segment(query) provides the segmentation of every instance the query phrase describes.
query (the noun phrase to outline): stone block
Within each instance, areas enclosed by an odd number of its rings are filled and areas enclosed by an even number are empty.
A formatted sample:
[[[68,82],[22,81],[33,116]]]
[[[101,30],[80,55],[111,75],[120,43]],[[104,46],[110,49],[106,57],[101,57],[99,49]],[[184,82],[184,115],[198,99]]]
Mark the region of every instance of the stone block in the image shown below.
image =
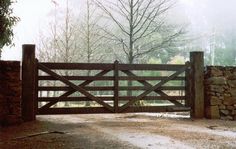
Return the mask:
[[[219,99],[222,100],[225,98],[222,96],[220,96]]]
[[[4,123],[6,124],[4,125],[15,125],[19,124],[23,122],[21,118],[21,117],[14,115],[7,115]]]
[[[236,87],[236,80],[228,80],[228,83],[230,87]]]
[[[229,76],[228,75],[227,80],[236,80],[236,74],[234,74]]]
[[[228,110],[232,110],[231,111],[235,109],[235,107],[233,106],[226,106],[227,111]]]
[[[236,89],[231,89],[230,92],[231,96],[236,98]]]
[[[229,93],[224,92],[224,97],[231,97],[231,94]]]
[[[213,92],[207,91],[206,94],[208,96],[215,96],[216,95],[215,92]]]
[[[220,117],[219,110],[218,106],[210,106],[206,108],[206,117],[212,119],[219,119]]]
[[[232,72],[228,69],[229,70],[225,70],[223,74],[224,74],[224,75],[227,79],[228,77],[233,75],[233,73],[230,73]]]
[[[234,97],[230,97],[226,96],[223,101],[223,104],[227,106],[229,106],[234,105],[234,101],[235,102],[233,98]]]
[[[220,99],[214,96],[211,96],[210,101],[210,105],[212,106],[216,105],[220,105],[222,102]]]
[[[10,125],[15,124],[21,122],[21,90],[20,71],[20,62],[4,61],[0,61],[0,122],[1,124]]]
[[[206,84],[217,85],[226,85],[227,84],[226,81],[225,77],[212,77],[206,80]]]
[[[4,120],[6,116],[9,112],[8,113],[7,103],[3,101],[0,101],[0,122],[1,124]]]
[[[219,106],[220,111],[221,110],[225,110],[226,108],[226,106],[222,104],[220,105]]]
[[[220,110],[220,114],[224,115],[225,116],[229,115],[230,113],[230,111],[228,110]]]
[[[226,120],[234,120],[234,117],[232,116],[223,116],[219,119]]]
[[[234,110],[232,110],[232,115],[236,115],[236,109]]]
[[[227,116],[227,119],[230,120],[234,120],[234,117],[232,116]]]
[[[219,69],[216,67],[209,67],[209,72],[211,75],[212,76],[216,77],[223,76],[223,72]]]
[[[223,86],[215,85],[209,85],[209,91],[213,92],[222,93],[223,93],[224,90]]]
[[[12,102],[8,104],[10,105],[8,107],[9,111],[9,114],[19,116],[21,116],[21,103],[19,102]]]

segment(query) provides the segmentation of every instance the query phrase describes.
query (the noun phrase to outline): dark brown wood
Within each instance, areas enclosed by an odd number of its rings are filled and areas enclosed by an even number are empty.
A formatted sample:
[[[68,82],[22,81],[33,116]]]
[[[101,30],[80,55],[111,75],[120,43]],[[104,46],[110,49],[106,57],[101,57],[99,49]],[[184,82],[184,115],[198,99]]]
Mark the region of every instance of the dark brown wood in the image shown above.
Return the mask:
[[[192,109],[191,116],[195,118],[204,118],[204,112],[205,114],[204,107],[204,69],[204,56],[203,52],[190,52],[190,57],[191,69],[191,79],[192,77],[191,84],[191,91],[192,105]]]
[[[35,92],[34,101],[35,105],[34,110],[35,116],[37,114],[38,106],[38,85],[39,87],[38,82],[38,61],[39,60],[35,59],[35,77],[34,75],[35,81]]]
[[[111,76],[103,76],[99,77],[91,76],[61,76],[69,80],[113,80],[115,79]],[[149,76],[138,76],[134,77],[128,76],[130,77],[122,76],[117,79],[122,80],[162,80],[168,78],[165,76],[159,76],[155,77]],[[38,80],[58,80],[56,79],[51,76],[38,76]],[[185,80],[185,77],[177,77],[172,80]]]
[[[69,87],[65,87],[59,86],[61,87],[45,86],[39,86],[38,89],[40,91],[68,91],[72,89]],[[87,86],[82,88],[86,89],[84,90],[91,91],[113,91],[114,89],[114,87],[96,86]],[[120,86],[119,89],[120,91],[129,90],[147,90],[148,88],[149,87],[143,86],[130,86],[132,87],[124,86]],[[158,90],[167,90],[174,91],[185,90],[185,86],[161,86],[163,87],[159,87]]]
[[[190,73],[191,67],[188,67],[185,72],[186,79],[185,82],[185,95],[186,97],[185,102],[185,106],[190,107],[191,107],[191,78]],[[185,62],[188,63],[190,62]]]
[[[147,80],[145,81],[150,80],[162,80],[167,78],[169,76],[126,76],[128,77],[124,76],[122,76],[118,78],[120,79],[118,80],[138,80],[136,81],[141,80]],[[185,77],[177,77],[172,80],[185,80]]]
[[[119,64],[119,70],[145,70],[163,71],[176,71],[180,69],[185,66],[186,65],[184,65],[168,64],[168,66],[165,64],[131,64],[133,65],[127,64]]]
[[[132,87],[125,86],[121,86],[120,85],[119,90],[123,91],[121,90],[146,90],[150,88],[151,87],[143,86],[130,86]],[[185,90],[185,87],[181,86],[162,86],[156,89],[157,90],[173,90],[171,91],[176,90]]]
[[[121,112],[122,111],[128,108],[128,107],[136,102],[150,93],[155,90],[159,87],[161,86],[170,80],[171,80],[176,77],[180,74],[184,72],[187,66],[185,64],[183,67],[173,74],[166,79],[165,79],[158,83],[154,86],[147,90],[138,96],[137,95],[136,99],[132,100],[125,104],[121,107],[120,108]]]
[[[109,70],[113,69],[113,64],[99,63],[101,64],[95,63],[39,63],[42,64],[50,69],[59,69],[63,70],[64,69],[70,69],[77,70],[75,69],[84,70]],[[164,64],[131,64],[133,65],[127,64],[119,64],[119,70],[150,70],[167,71],[176,71],[179,69],[180,69],[185,65],[169,64],[168,63],[168,67]]]
[[[45,66],[41,64],[38,64],[39,69],[40,69],[45,72],[61,81],[72,88],[81,93],[92,100],[97,102],[99,104],[103,106],[108,109],[108,110],[113,111],[113,108],[108,104],[104,102],[100,99],[99,98],[94,96],[81,87],[80,86],[76,86],[76,85],[72,83],[68,80],[64,78],[52,71],[48,68]]]
[[[60,102],[69,101],[93,101],[87,97],[66,97],[60,98],[62,97],[58,98],[60,97],[41,97],[37,100],[40,102],[46,101],[45,102],[55,101],[59,100]],[[114,99],[114,97],[99,97],[101,100],[106,101],[113,101]]]
[[[118,108],[119,100],[118,102],[119,98],[119,79],[118,81],[119,73],[119,65],[118,67],[119,63],[120,62],[116,61],[114,63],[114,112],[116,113],[118,112]]]
[[[58,114],[87,114],[91,113],[89,114],[96,113],[112,113],[112,112],[104,107],[87,107],[89,108],[83,107],[79,107],[81,108],[56,108],[42,109],[44,110],[40,109],[38,110],[38,114],[41,115]]]
[[[31,121],[35,120],[35,97],[35,45],[23,45],[22,47],[23,51],[22,62],[22,117],[24,121]]]
[[[82,108],[52,108],[44,110],[39,110],[38,113],[40,115],[59,114],[85,114],[102,113],[111,113],[110,111],[103,107],[92,107],[88,108],[84,107]],[[190,109],[189,107],[185,107],[167,106],[148,106],[146,107],[131,107],[122,112],[122,113],[139,112],[177,112],[190,111]]]
[[[74,93],[75,92],[77,91],[74,89],[72,89],[68,91],[61,95],[58,99],[58,100],[53,101],[48,103],[42,107],[42,109],[46,109],[51,107],[51,106],[55,104],[59,101],[60,101],[60,98],[64,98]],[[92,80],[88,80],[84,82],[77,86],[79,86],[83,87],[91,83],[92,82],[94,81]],[[102,76],[109,72],[111,70],[104,70],[95,75],[96,76]]]
[[[94,76],[61,76],[68,80],[93,80],[91,81],[98,80],[112,80],[113,82],[114,78],[111,76],[96,76],[98,77]],[[57,79],[51,76],[38,76],[38,79],[41,80],[57,80]]]
[[[122,110],[121,113],[139,112],[179,112],[190,111],[190,108],[189,107],[185,107],[169,106],[147,106],[143,107],[131,107],[127,109],[126,108],[123,112]]]
[[[186,63],[186,65],[165,65],[129,64],[119,64],[117,60],[114,64],[102,64],[74,63],[39,63],[39,69],[49,74],[51,76],[38,76],[38,80],[49,80],[56,81],[54,80],[62,81],[67,86],[39,86],[38,89],[40,91],[67,91],[59,97],[42,97],[38,98],[38,102],[50,102],[38,109],[38,114],[61,114],[92,113],[104,113],[137,112],[158,112],[183,111],[188,111],[190,108],[185,108],[183,104],[179,101],[187,100],[186,96],[169,96],[162,90],[177,91],[186,91],[185,86],[162,86],[169,81],[175,80],[180,81],[185,81],[186,76],[178,76],[183,73],[188,66],[189,68],[189,63]],[[95,101],[103,107],[89,107],[85,108],[81,107],[75,108],[52,108],[51,106],[59,102],[78,101]],[[49,69],[57,69],[92,70],[103,70],[95,76],[61,76]],[[137,107],[133,106],[134,101],[135,102],[139,100],[166,100],[172,103],[172,106],[158,106],[152,107],[148,106],[144,107]],[[163,71],[171,71],[176,72],[169,76],[137,76],[129,70],[140,70]],[[119,91],[127,91],[130,90],[144,90],[144,92],[138,96],[119,96]],[[114,81],[112,86],[87,86],[92,82],[97,80]],[[144,86],[119,86],[119,80],[124,81],[126,80],[131,81],[136,81],[142,84]],[[113,91],[115,95],[111,96],[107,95],[95,96],[89,93],[88,91]],[[67,97],[77,91],[85,95],[85,97]],[[84,80],[84,82],[78,85],[71,82],[68,80]],[[148,82],[148,80],[159,80],[161,81],[154,86]],[[103,76],[107,73],[112,70],[114,70],[114,76]],[[119,106],[119,101],[128,101],[127,103],[120,107]],[[146,96],[153,91],[159,95],[155,96]],[[123,71],[128,76],[119,76],[119,71]],[[113,107],[109,105],[113,103]]]
[[[45,86],[41,86],[37,89],[40,91],[68,91],[72,89],[69,87],[61,87]],[[113,91],[114,89],[113,85],[112,87],[107,86],[109,87],[101,86],[86,86],[88,87],[83,87],[85,90],[90,91]]]
[[[40,102],[44,101],[47,102],[54,101],[59,99],[61,101],[92,101],[92,100],[86,97],[66,97],[62,98],[56,97],[39,97],[38,100]],[[166,100],[170,101],[181,100],[185,100],[186,97],[184,96],[146,96],[141,99],[142,100]],[[119,99],[119,101],[126,100],[132,100],[136,98],[135,96],[120,96]],[[100,99],[104,101],[114,101],[114,97],[104,96],[99,96]]]
[[[50,69],[69,70],[67,69],[80,70],[112,70],[113,68],[113,64],[99,63],[100,64],[96,63],[39,63],[45,66]]]

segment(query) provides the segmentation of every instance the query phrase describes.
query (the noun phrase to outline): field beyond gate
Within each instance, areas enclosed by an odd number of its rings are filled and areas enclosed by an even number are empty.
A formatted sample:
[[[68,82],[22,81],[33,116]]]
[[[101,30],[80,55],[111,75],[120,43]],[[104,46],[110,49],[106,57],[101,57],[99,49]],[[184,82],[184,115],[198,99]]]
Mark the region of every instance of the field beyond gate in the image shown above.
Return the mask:
[[[36,94],[38,102],[37,109],[37,114],[68,114],[91,113],[114,113],[137,112],[164,112],[189,111],[189,93],[188,88],[190,64],[187,62],[183,65],[179,65],[143,64],[119,64],[117,60],[112,64],[106,64],[102,63],[98,64],[92,63],[40,63],[36,62],[37,69],[36,74]]]

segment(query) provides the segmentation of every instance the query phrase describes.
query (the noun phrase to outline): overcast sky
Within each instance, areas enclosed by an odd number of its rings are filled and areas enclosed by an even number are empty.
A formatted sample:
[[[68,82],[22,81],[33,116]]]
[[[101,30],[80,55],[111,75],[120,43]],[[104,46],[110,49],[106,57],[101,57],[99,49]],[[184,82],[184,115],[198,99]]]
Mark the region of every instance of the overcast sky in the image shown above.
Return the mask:
[[[227,29],[236,29],[236,16],[235,12],[236,0],[226,0],[228,1],[220,0],[179,0],[179,1],[175,8],[176,14],[182,19],[189,23],[189,27],[192,32],[199,33],[203,33],[211,31],[213,29],[219,31]],[[15,46],[10,48],[5,46],[3,53],[3,60],[21,60],[21,48],[22,44],[35,44],[40,30],[46,30],[49,23],[52,18],[52,13],[54,9],[54,3],[50,0],[19,0],[14,6],[14,12],[16,16],[20,17],[21,20],[14,29],[15,35],[14,42]],[[73,8],[75,13],[78,13],[83,6],[82,0],[70,0],[70,4],[73,1]],[[59,8],[65,6],[65,0],[56,0]]]

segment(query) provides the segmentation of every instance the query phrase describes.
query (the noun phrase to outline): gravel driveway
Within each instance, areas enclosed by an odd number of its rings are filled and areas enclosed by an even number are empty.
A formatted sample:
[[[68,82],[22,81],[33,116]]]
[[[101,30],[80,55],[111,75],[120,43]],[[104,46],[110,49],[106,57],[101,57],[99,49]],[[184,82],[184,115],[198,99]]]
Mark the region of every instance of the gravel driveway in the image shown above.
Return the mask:
[[[214,149],[221,148],[236,148],[236,121],[210,120],[203,119],[199,120],[192,120],[187,115],[165,114],[150,114],[146,113],[138,114],[132,113],[134,114],[120,114],[74,115],[64,115],[42,116],[38,116],[36,121],[22,124],[19,126],[14,126],[0,129],[0,148],[9,149],[17,148],[22,149],[26,148],[47,149],[93,149],[111,149],[126,148],[131,149],[142,148],[146,149],[173,148],[185,149],[196,148],[210,148]]]

